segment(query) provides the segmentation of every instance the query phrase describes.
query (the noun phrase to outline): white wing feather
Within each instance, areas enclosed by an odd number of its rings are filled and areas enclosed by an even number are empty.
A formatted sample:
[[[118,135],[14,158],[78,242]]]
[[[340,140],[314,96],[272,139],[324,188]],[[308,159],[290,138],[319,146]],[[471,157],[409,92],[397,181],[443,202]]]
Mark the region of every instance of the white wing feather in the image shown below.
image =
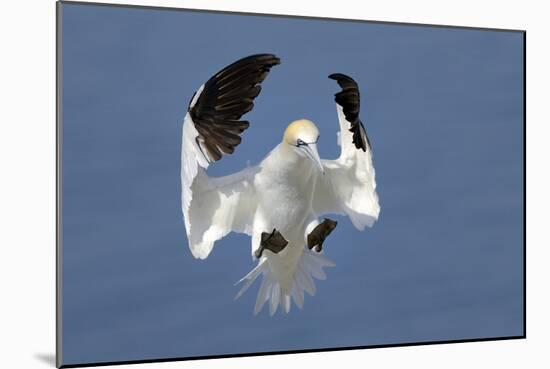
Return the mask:
[[[347,215],[357,229],[362,230],[367,226],[371,227],[378,218],[380,209],[378,198],[376,191],[375,170],[373,165],[371,148],[367,145],[366,151],[358,150],[353,143],[352,134],[349,130],[351,124],[346,119],[341,106],[337,104],[337,112],[340,126],[339,141],[341,148],[341,156],[335,160],[323,160],[326,174],[318,176],[314,196],[313,206],[315,212],[319,215],[331,213]]]
[[[191,101],[183,124],[181,162],[182,200],[182,209],[189,246],[194,257],[204,259],[209,255],[215,242],[230,232],[242,232],[250,234],[257,201],[252,183],[257,169],[251,167],[227,177],[213,178],[208,177],[205,172],[211,161],[220,160],[224,154],[231,154],[241,141],[240,134],[249,127],[249,122],[239,119],[252,109],[254,100],[261,91],[261,84],[272,67],[280,63],[280,59],[272,54],[255,54],[240,59],[219,71],[198,89]]]
[[[205,172],[209,164],[196,142],[197,132],[189,113],[184,120],[183,129],[181,162],[182,200],[182,209],[189,246],[194,257],[202,259],[206,258],[212,250],[214,243],[232,231],[237,232],[251,234],[252,220],[256,204],[256,198],[252,184],[255,168],[249,168],[229,176],[216,178],[208,177]]]

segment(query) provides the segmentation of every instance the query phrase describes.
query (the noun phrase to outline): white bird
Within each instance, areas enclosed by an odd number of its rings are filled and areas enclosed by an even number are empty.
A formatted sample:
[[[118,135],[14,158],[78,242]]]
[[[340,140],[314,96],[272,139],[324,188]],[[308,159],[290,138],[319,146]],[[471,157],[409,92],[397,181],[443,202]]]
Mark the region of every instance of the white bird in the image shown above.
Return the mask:
[[[262,279],[254,310],[256,315],[268,301],[270,315],[274,315],[280,305],[282,310],[289,312],[292,300],[302,309],[304,301],[304,291],[313,296],[315,292],[314,278],[321,280],[327,278],[322,268],[335,265],[321,253],[324,240],[336,226],[336,222],[329,219],[319,220],[320,216],[329,213],[347,215],[358,231],[371,226],[378,218],[380,209],[377,194],[371,148],[365,129],[359,117],[360,96],[357,84],[352,78],[342,74],[333,74],[328,77],[337,81],[342,90],[335,95],[337,111],[340,126],[339,141],[341,153],[337,160],[321,160],[317,150],[319,131],[313,122],[302,118],[293,122],[285,129],[282,141],[257,165],[225,177],[211,177],[206,174],[206,169],[225,154],[231,154],[241,141],[240,135],[250,124],[239,118],[252,109],[254,100],[261,91],[261,84],[272,67],[280,63],[280,59],[271,54],[259,54],[246,57],[222,69],[198,89],[191,100],[183,125],[181,168],[182,192],[182,210],[190,250],[195,258],[206,259],[216,242],[231,232],[244,233],[252,237],[251,255],[258,263],[240,282],[245,282],[235,298],[240,297],[260,275]]]

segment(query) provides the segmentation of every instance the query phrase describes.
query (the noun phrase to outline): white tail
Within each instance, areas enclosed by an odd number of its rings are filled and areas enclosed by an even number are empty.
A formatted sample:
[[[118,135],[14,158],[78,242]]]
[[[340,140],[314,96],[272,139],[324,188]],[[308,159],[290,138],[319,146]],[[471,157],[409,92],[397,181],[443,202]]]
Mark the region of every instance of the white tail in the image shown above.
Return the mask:
[[[288,313],[291,307],[291,298],[300,309],[303,309],[304,299],[304,291],[313,296],[316,291],[314,279],[322,280],[326,279],[326,275],[322,267],[335,267],[335,263],[323,255],[306,249],[304,250],[294,272],[292,286],[289,294],[285,294],[280,284],[273,275],[266,258],[262,258],[256,267],[235,284],[245,283],[235,297],[236,299],[243,295],[260,274],[263,278],[258,293],[254,310],[254,315],[260,312],[265,303],[269,301],[269,312],[272,317],[277,310],[279,305],[281,305],[281,311]]]

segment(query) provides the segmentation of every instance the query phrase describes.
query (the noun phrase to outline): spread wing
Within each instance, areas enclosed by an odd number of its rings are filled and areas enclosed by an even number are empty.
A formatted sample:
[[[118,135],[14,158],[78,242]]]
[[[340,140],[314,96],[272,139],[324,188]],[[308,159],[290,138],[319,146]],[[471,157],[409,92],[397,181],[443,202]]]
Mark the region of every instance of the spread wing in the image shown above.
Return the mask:
[[[250,234],[253,213],[256,203],[254,190],[252,184],[255,172],[253,167],[226,177],[216,178],[207,177],[205,171],[212,162],[220,160],[225,154],[232,154],[241,141],[240,135],[249,127],[249,122],[240,118],[252,109],[254,100],[261,92],[261,84],[273,66],[280,63],[279,58],[271,54],[259,54],[245,57],[219,71],[197,90],[193,96],[183,123],[181,165],[182,195],[182,209],[189,245],[192,253],[195,257],[203,259],[207,257],[212,249],[215,241],[232,231]]]
[[[360,95],[357,83],[350,77],[343,74],[333,74],[328,77],[336,81],[342,90],[335,94],[336,107],[340,126],[339,141],[341,148],[341,153],[339,158],[335,160],[323,160],[325,175],[319,175],[316,183],[313,204],[314,210],[318,215],[332,213],[348,215],[355,227],[361,231],[366,226],[371,227],[378,218],[380,208],[376,191],[375,172],[372,159],[372,148],[366,131],[359,117],[360,107]]]

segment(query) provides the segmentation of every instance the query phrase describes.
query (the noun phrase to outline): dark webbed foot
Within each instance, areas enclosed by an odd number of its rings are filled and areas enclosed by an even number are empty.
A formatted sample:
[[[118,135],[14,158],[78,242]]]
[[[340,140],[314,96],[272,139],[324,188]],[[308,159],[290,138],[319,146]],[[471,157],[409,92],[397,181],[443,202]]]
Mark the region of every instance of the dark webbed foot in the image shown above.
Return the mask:
[[[328,236],[336,227],[337,221],[332,220],[325,218],[323,222],[316,226],[313,230],[307,237],[308,248],[311,249],[315,247],[315,251],[320,252],[322,249],[323,243]]]
[[[256,258],[260,258],[264,250],[265,249],[269,250],[276,254],[283,250],[287,246],[288,242],[281,234],[280,232],[275,229],[270,233],[262,232],[261,236],[261,240],[260,247],[255,252]]]

